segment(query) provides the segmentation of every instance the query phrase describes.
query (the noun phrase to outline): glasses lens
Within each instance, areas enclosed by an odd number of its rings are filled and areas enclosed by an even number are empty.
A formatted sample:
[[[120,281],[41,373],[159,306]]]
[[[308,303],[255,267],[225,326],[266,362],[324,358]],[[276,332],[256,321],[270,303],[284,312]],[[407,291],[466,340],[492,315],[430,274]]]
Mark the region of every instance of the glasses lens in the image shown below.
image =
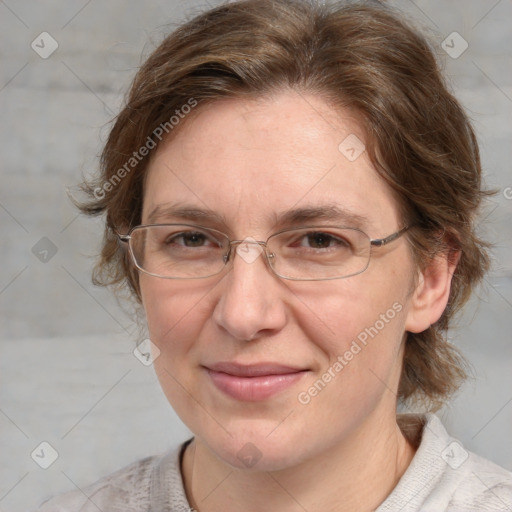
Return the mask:
[[[274,271],[283,278],[303,280],[310,280],[333,279],[347,277],[363,272],[369,264],[371,246],[369,237],[363,232],[354,228],[338,228],[321,226],[288,230],[272,236],[267,243],[268,252],[274,255],[269,260]]]
[[[224,266],[223,257],[229,246],[229,239],[221,233],[214,230],[187,225],[174,225],[158,225],[138,227],[131,232],[130,246],[135,263],[143,271],[159,277],[176,278],[197,278],[211,276],[221,271]]]

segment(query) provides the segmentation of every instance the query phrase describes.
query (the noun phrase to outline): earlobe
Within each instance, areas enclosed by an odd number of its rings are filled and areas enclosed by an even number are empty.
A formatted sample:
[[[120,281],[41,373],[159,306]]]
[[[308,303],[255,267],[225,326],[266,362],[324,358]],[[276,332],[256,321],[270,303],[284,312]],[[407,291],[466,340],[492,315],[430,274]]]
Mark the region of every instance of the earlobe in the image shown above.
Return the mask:
[[[410,300],[410,304],[405,325],[406,331],[416,333],[422,332],[436,322],[441,316],[447,305],[449,298],[452,278],[460,257],[460,251],[449,251],[449,252],[435,256],[423,271],[419,273],[418,280]]]

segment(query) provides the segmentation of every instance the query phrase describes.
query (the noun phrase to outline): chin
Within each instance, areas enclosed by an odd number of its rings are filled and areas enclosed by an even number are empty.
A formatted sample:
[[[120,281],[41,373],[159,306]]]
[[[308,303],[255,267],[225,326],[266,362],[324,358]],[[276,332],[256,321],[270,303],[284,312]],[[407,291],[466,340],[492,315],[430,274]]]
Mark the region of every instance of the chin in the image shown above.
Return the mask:
[[[219,436],[217,431],[214,435],[202,435],[198,433],[198,437],[205,446],[218,458],[233,468],[249,471],[279,471],[295,466],[308,458],[309,449],[304,444],[304,438],[300,435],[296,440],[288,429],[283,429],[278,436],[275,432],[269,435],[275,425],[271,428],[262,428],[260,432],[252,425],[250,429],[244,429],[230,430],[232,437],[223,431],[223,435]]]

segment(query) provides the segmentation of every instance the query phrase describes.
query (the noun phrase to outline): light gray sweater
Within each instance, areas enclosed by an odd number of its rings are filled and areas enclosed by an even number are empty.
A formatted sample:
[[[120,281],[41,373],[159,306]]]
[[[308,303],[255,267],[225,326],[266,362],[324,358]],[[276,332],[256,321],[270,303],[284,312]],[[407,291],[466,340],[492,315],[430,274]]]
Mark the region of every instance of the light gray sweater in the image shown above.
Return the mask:
[[[393,491],[375,512],[469,512],[512,511],[512,473],[491,462],[465,450],[459,442],[449,436],[438,417],[432,414],[420,415],[407,414],[398,416],[398,421],[405,435],[412,440],[421,438],[420,444],[411,463]],[[184,490],[180,467],[180,460],[184,445],[168,453],[141,460],[79,491],[75,491],[53,498],[42,505],[38,512],[147,512],[192,512]]]

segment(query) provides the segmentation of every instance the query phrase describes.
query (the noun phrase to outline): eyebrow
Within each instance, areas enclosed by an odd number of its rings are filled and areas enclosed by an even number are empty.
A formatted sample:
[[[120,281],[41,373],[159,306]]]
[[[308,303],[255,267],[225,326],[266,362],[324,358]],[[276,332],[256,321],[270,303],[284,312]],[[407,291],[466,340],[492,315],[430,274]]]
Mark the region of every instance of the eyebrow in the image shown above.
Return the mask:
[[[270,219],[275,228],[306,225],[312,222],[326,222],[335,223],[341,226],[362,228],[368,226],[369,218],[333,204],[317,206],[313,205],[293,209],[277,214],[273,214]],[[155,207],[148,215],[148,223],[168,222],[170,220],[199,222],[203,224],[228,226],[225,217],[207,208],[198,208],[192,205],[164,204]]]
[[[308,206],[294,209],[284,212],[280,215],[275,217],[276,226],[293,225],[303,225],[312,222],[324,221],[329,222],[334,222],[341,226],[350,227],[366,227],[370,221],[364,216],[332,204],[316,206]]]
[[[202,209],[192,206],[173,204],[167,205],[158,205],[148,214],[148,223],[157,223],[163,221],[167,221],[170,219],[197,221],[207,223],[218,223],[225,224],[225,219],[224,217],[209,209]]]

